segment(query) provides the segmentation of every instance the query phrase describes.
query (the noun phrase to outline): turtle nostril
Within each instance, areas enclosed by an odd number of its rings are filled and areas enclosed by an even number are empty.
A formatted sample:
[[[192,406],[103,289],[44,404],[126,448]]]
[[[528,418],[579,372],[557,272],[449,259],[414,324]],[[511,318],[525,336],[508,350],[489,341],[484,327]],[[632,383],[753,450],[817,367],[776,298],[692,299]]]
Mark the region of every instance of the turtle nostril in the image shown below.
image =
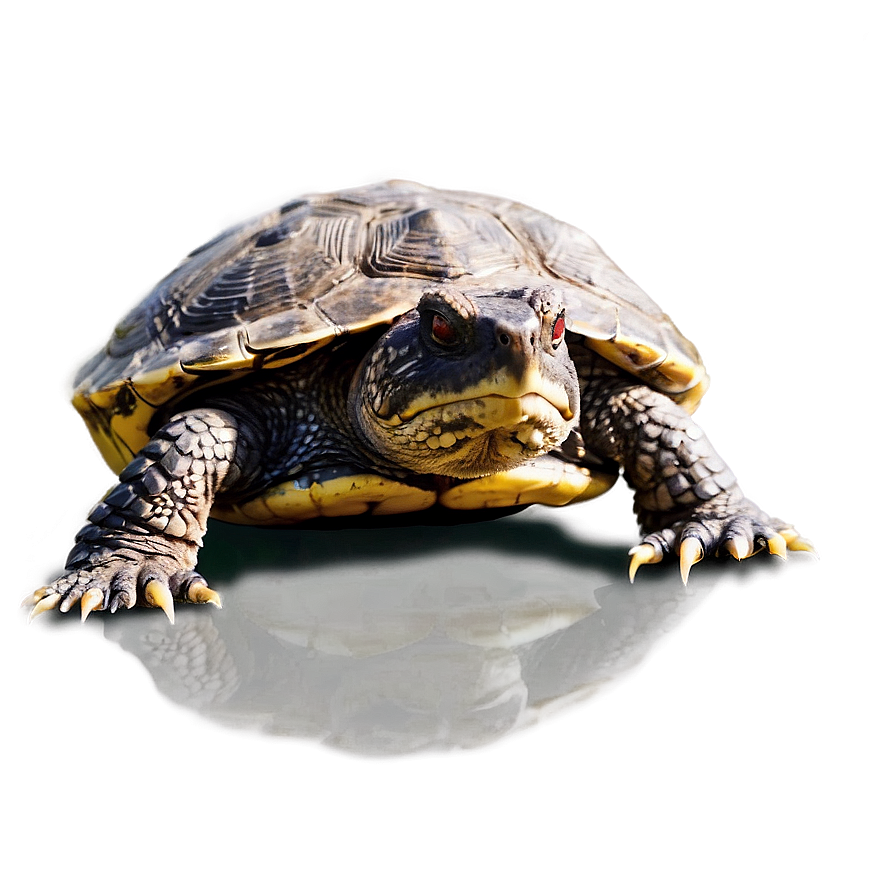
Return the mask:
[[[532,334],[529,339],[531,347],[532,346],[534,346],[536,341],[536,338],[534,334]]]

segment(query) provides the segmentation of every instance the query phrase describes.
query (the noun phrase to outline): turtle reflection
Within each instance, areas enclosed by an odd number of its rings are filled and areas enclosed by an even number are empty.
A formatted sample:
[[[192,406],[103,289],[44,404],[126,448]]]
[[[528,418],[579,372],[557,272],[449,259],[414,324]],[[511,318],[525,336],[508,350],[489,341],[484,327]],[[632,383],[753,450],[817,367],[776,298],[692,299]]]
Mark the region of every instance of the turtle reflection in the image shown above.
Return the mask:
[[[617,572],[624,567],[624,549],[602,550],[564,534],[556,525],[529,516],[486,523],[394,529],[285,532],[219,527],[202,559],[219,583],[227,580],[224,611],[183,607],[173,627],[159,614],[121,614],[106,621],[106,635],[143,660],[161,691],[175,701],[226,724],[315,739],[362,754],[394,754],[430,748],[475,747],[532,723],[552,709],[585,696],[641,658],[652,642],[705,594],[711,579],[697,576],[685,592],[674,570],[646,577],[632,585]],[[246,558],[262,558],[249,569]]]

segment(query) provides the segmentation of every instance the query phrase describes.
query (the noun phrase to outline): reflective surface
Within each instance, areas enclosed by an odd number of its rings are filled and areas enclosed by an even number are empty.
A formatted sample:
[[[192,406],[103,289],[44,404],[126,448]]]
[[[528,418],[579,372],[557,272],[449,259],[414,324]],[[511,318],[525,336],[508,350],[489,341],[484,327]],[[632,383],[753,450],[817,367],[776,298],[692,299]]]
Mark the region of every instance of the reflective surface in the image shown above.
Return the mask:
[[[4,598],[0,611],[4,753],[4,877],[9,893],[70,894],[77,878],[93,896],[307,892],[418,894],[756,896],[893,896],[896,727],[893,723],[896,603],[888,549],[894,520],[887,429],[892,373],[894,155],[892,97],[896,66],[885,4],[775,4],[691,4],[552,4],[530,11],[496,4],[457,5],[279,4],[275,15],[227,15],[201,4],[118,5],[10,4],[3,61],[8,70],[5,207]],[[703,353],[714,382],[696,418],[757,502],[801,527],[822,557],[694,569],[688,592],[711,579],[713,592],[616,683],[534,726],[476,749],[425,751],[372,761],[304,738],[264,736],[214,722],[162,696],[140,659],[103,640],[101,618],[26,621],[18,603],[62,564],[88,509],[113,483],[68,399],[69,381],[123,314],[192,245],[263,206],[303,192],[393,177],[513,196],[585,229],[665,308]],[[541,559],[562,552],[565,581],[584,580],[583,597],[624,576],[625,550],[637,533],[622,483],[596,502],[543,514],[581,538],[581,547],[529,546]],[[217,627],[237,611],[235,572],[219,579],[226,609],[205,614]],[[210,576],[226,565],[211,554],[240,548],[217,529],[200,561]],[[537,557],[498,550],[491,537],[481,545],[509,574]],[[345,558],[305,569],[312,578],[343,582]],[[147,627],[150,612],[114,624]],[[235,558],[245,576],[262,572]],[[198,616],[178,608],[178,625]],[[638,573],[648,587],[660,571]]]
[[[470,747],[489,742],[539,719],[554,708],[583,698],[641,658],[650,645],[709,590],[714,577],[702,577],[685,591],[675,569],[642,571],[635,586],[625,576],[627,551],[577,540],[534,510],[511,518],[454,526],[423,526],[333,530],[266,530],[216,524],[211,528],[199,567],[224,595],[224,609],[178,606],[175,627],[156,611],[120,613],[105,620],[105,634],[143,661],[160,691],[176,702],[226,724],[315,739],[346,750],[370,754],[394,754],[429,748]]]

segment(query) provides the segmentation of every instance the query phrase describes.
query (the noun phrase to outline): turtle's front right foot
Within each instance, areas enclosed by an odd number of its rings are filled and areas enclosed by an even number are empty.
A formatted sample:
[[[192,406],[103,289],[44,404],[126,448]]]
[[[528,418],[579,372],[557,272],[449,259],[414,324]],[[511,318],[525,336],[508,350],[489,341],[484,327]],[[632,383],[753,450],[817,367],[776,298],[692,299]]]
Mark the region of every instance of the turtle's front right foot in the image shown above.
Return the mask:
[[[173,601],[220,604],[220,598],[194,569],[214,495],[229,472],[236,442],[235,422],[221,411],[199,409],[174,416],[120,473],[120,481],[91,512],[66,562],[66,573],[25,600],[32,617],[52,609],[67,612],[79,604],[82,618],[97,610],[115,611],[140,605],[161,608],[173,622]]]
[[[220,597],[193,568],[188,555],[189,551],[172,551],[169,545],[166,554],[145,552],[137,547],[126,546],[115,549],[104,547],[89,549],[83,543],[76,546],[70,557],[67,571],[49,585],[37,590],[22,603],[31,609],[29,619],[55,608],[65,614],[78,605],[83,622],[91,612],[100,610],[114,612],[122,608],[144,606],[161,608],[173,623],[175,600],[193,603],[209,603],[221,607]]]

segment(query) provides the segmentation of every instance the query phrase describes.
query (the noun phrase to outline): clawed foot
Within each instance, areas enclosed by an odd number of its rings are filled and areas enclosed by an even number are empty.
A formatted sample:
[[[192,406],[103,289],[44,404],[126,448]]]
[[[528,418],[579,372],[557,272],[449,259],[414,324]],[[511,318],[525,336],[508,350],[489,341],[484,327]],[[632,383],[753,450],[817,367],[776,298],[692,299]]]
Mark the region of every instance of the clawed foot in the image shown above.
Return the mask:
[[[674,523],[669,527],[649,534],[630,553],[629,579],[633,582],[638,569],[643,565],[654,564],[673,554],[678,554],[682,581],[686,584],[692,566],[707,556],[729,554],[739,561],[765,549],[769,553],[786,559],[787,551],[806,551],[815,554],[813,545],[792,527],[768,516],[751,502],[743,500],[737,508],[727,508],[724,513],[705,509],[695,511],[692,517]]]
[[[117,557],[102,557],[93,565],[67,572],[49,585],[37,590],[23,601],[23,606],[31,608],[29,620],[47,611],[57,609],[65,614],[79,604],[82,622],[93,612],[100,610],[112,612],[137,605],[161,608],[173,624],[175,600],[192,603],[209,603],[221,608],[220,597],[199,574],[191,570],[171,569],[173,562],[166,558],[157,562],[147,557],[141,560]]]

